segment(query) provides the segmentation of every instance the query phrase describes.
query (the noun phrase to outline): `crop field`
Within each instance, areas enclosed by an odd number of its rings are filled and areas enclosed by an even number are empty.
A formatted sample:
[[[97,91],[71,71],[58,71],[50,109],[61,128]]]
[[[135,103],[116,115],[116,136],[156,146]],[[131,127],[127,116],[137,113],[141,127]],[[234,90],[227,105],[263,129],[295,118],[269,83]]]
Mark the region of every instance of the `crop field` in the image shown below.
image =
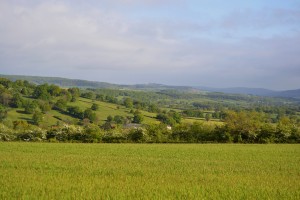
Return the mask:
[[[103,144],[47,143],[0,143],[0,199],[300,199],[300,145],[265,145],[221,144]]]

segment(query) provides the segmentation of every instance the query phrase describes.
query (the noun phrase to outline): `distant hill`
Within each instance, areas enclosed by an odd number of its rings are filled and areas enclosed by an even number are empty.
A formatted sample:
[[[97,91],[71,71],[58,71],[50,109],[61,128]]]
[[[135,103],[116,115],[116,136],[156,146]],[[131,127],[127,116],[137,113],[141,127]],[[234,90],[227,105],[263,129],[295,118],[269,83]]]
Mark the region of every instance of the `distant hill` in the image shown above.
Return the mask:
[[[300,89],[295,90],[277,91],[270,90],[262,88],[248,88],[244,87],[222,88],[215,88],[196,86],[198,87],[186,86],[174,86],[152,83],[146,84],[124,85],[113,84],[104,82],[90,81],[86,80],[74,79],[55,77],[28,76],[18,75],[1,75],[0,73],[0,77],[8,78],[13,81],[18,80],[26,80],[33,83],[37,84],[41,84],[45,83],[58,85],[61,87],[65,87],[94,88],[107,88],[122,89],[145,90],[173,90],[195,92],[207,91],[210,92],[219,92],[233,94],[246,94],[260,96],[276,97],[295,98],[300,99]]]
[[[72,79],[56,77],[47,77],[33,76],[13,75],[1,75],[0,73],[0,77],[3,77],[9,79],[13,81],[18,80],[26,80],[33,83],[38,84],[43,84],[45,83],[58,85],[62,87],[71,87],[90,88],[117,88],[120,86],[119,85],[102,82],[91,81],[76,79]]]
[[[277,91],[261,88],[250,88],[242,87],[224,88],[220,88],[200,87],[196,87],[196,88],[204,90],[211,92],[218,92],[234,94],[246,94],[259,96],[276,97],[296,98],[300,98],[300,89],[295,90]]]
[[[196,88],[202,89],[207,91],[216,92],[228,93],[235,94],[248,94],[260,96],[267,96],[275,92],[275,91],[262,88],[250,88],[242,87],[224,88],[216,88],[202,87],[198,87]]]
[[[274,96],[285,97],[289,97],[296,98],[300,99],[300,89],[295,89],[297,90],[289,90],[277,92],[270,94],[270,96]]]
[[[90,88],[104,88],[125,89],[146,90],[178,90],[191,91],[196,90],[192,87],[184,86],[171,86],[160,84],[151,83],[147,84],[126,85],[122,85],[114,84],[103,82],[92,81],[76,79],[72,79],[56,77],[46,77],[34,76],[12,75],[1,75],[0,73],[0,77],[3,77],[9,79],[13,81],[18,80],[26,80],[33,83],[38,84],[45,84],[43,83],[53,84],[57,85],[61,87],[69,87]]]

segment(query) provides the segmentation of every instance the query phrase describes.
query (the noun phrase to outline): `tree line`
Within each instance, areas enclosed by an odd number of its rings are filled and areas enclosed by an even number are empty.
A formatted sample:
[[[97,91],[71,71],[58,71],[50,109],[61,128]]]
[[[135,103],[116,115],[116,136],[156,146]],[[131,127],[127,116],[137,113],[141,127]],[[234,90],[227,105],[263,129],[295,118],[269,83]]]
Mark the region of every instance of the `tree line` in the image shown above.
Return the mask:
[[[47,130],[31,125],[24,121],[15,121],[12,129],[0,123],[0,141],[33,141],[56,142],[113,143],[126,143],[130,142],[141,143],[300,143],[300,127],[298,123],[292,119],[285,117],[281,118],[277,124],[269,123],[264,116],[256,112],[239,112],[229,111],[223,125],[217,126],[202,122],[186,123],[180,123],[174,126],[170,129],[168,125],[164,123],[140,126],[141,127],[131,127],[127,128],[121,125],[114,127],[97,126],[96,124],[88,123],[82,126],[76,125],[69,125],[65,124],[58,126],[54,126]],[[109,119],[113,121],[118,119]]]

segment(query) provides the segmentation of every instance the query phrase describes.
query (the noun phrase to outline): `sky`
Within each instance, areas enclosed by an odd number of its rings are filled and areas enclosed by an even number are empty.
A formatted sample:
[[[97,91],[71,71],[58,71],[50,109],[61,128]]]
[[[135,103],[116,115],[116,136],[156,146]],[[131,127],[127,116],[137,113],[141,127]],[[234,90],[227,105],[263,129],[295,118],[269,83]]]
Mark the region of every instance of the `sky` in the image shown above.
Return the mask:
[[[50,0],[45,1],[33,0],[0,0],[0,74],[51,76],[82,79],[122,84],[155,83],[175,85],[219,87],[246,87],[265,88],[277,90],[296,89],[300,88],[300,0],[253,0],[249,1],[239,0],[89,0],[62,0],[58,1]]]

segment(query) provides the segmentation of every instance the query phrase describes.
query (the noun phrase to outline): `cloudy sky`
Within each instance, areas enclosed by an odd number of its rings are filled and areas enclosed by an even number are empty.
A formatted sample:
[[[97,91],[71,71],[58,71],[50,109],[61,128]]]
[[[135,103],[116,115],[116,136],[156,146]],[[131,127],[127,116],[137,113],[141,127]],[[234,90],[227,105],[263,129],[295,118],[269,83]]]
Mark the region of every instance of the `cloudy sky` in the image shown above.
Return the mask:
[[[272,89],[293,89],[300,88],[300,0],[253,0],[249,1],[239,0],[89,0],[62,0],[58,1],[20,0],[0,0],[0,74],[10,74],[54,76],[128,84],[143,83],[160,83],[174,85],[185,85],[219,87],[231,87],[235,86],[252,87],[262,87]]]

